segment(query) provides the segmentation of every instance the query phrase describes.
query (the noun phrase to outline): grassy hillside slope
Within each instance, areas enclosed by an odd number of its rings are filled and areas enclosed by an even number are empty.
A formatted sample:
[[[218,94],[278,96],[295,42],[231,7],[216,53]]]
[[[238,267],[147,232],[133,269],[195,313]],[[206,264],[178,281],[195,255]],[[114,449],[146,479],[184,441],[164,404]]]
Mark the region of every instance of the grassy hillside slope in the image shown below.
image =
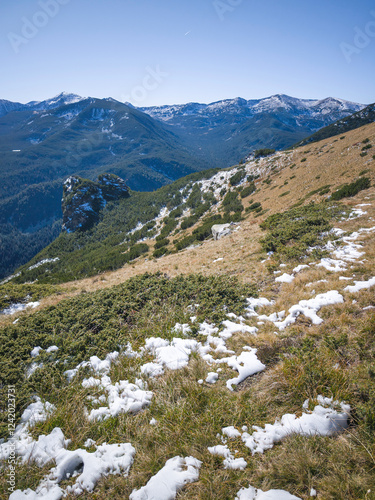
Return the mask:
[[[141,490],[170,460],[180,456],[181,499],[235,499],[241,488],[282,489],[298,498],[343,499],[371,498],[374,487],[375,420],[374,377],[375,196],[373,155],[361,156],[363,144],[375,144],[375,124],[348,133],[344,139],[335,138],[256,162],[217,175],[232,179],[232,187],[190,227],[180,227],[193,213],[178,216],[177,234],[144,241],[150,250],[122,268],[58,285],[2,284],[2,308],[23,300],[41,301],[39,307],[1,319],[2,407],[2,436],[8,438],[8,385],[14,385],[17,421],[36,395],[48,406],[34,400],[39,417],[19,429],[16,440],[22,435],[33,447],[62,436],[70,443],[55,442],[57,450],[38,462],[16,444],[21,459],[15,469],[15,489],[50,487],[73,499],[79,490],[82,498],[141,498]],[[205,230],[193,231],[211,222],[215,212],[237,219],[231,234],[218,240],[195,238]],[[114,460],[87,485],[85,472],[98,466],[97,456],[111,457],[108,445],[115,445],[124,462],[116,468]],[[62,275],[53,262],[40,265],[46,281],[61,281]],[[6,449],[0,445],[5,467],[0,483],[1,495],[8,495]],[[154,246],[164,238],[171,241],[159,247],[171,252],[156,259]],[[78,238],[71,246],[84,257],[95,255],[73,246],[88,242]],[[354,183],[365,178],[371,182],[360,191],[355,194]],[[339,200],[327,200],[335,191],[347,195]],[[267,423],[279,433],[264,435]],[[178,250],[178,243],[187,239],[189,246]],[[165,220],[157,230],[171,229]],[[163,479],[166,484],[173,476],[170,470]],[[247,179],[251,168],[257,179]],[[62,476],[54,476],[55,463]],[[239,181],[245,168],[247,176]]]

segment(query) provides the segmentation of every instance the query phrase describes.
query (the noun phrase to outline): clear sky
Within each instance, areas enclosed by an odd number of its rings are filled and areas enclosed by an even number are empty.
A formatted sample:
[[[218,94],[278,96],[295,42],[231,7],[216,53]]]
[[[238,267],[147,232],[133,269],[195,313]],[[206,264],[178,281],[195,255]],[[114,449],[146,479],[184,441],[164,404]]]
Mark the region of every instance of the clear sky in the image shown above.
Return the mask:
[[[46,99],[64,91],[95,97],[110,97],[142,106],[194,102],[208,102],[240,96],[247,99],[258,98],[280,93],[302,98],[321,98],[332,96],[363,103],[375,102],[375,2],[368,0],[76,0],[9,0],[0,3],[0,52],[2,72],[0,80],[0,98],[22,102]]]

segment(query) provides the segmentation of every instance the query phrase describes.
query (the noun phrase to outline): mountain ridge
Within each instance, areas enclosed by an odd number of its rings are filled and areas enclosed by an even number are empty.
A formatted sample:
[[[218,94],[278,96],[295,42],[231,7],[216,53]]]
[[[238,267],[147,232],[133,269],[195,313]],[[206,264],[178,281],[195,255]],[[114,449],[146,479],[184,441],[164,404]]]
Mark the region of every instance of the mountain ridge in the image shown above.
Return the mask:
[[[241,107],[246,108],[254,113],[266,111],[273,111],[280,108],[291,109],[299,105],[300,109],[308,110],[315,107],[318,109],[326,109],[328,113],[332,113],[333,108],[339,108],[345,112],[355,109],[356,111],[366,106],[362,104],[356,103],[342,99],[330,97],[319,99],[302,99],[296,98],[283,94],[277,94],[264,98],[247,100],[240,97],[215,101],[207,104],[192,102],[182,104],[141,107],[143,111],[148,112],[153,116],[166,121],[172,118],[162,112],[170,113],[174,111],[177,114],[183,114],[183,109],[200,112],[208,110],[219,110],[225,107],[232,108],[233,112]]]
[[[311,136],[296,144],[296,147],[309,144],[330,137],[347,132],[373,122],[375,121],[375,102],[355,113],[337,121],[330,125],[321,129]]]

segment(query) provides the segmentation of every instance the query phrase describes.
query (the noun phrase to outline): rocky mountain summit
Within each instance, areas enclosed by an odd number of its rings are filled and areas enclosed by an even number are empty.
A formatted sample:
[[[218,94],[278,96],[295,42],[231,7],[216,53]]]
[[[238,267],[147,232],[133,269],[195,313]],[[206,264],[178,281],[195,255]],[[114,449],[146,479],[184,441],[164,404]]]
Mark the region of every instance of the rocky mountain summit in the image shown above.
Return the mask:
[[[114,201],[129,196],[129,189],[123,179],[113,174],[101,174],[96,182],[76,176],[70,176],[64,183],[62,203],[63,215],[63,231],[70,233],[79,230],[85,230],[90,229],[93,225],[99,221],[100,211],[104,208],[108,201]]]

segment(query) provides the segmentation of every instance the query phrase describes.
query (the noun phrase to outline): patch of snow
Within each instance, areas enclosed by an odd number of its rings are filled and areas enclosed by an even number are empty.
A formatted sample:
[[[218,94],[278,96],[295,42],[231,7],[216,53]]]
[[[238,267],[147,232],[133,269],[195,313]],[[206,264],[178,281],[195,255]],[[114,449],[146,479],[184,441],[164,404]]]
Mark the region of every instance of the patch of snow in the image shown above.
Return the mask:
[[[149,480],[147,484],[138,490],[133,490],[129,497],[129,500],[174,500],[178,492],[187,484],[198,481],[199,477],[199,472],[202,462],[190,456],[185,458],[177,456],[168,460],[163,468]]]
[[[34,347],[30,353],[30,357],[37,357],[39,354],[41,350],[44,350],[39,346],[35,347]]]
[[[247,488],[241,488],[238,492],[234,500],[301,500],[300,498],[295,496],[284,490],[276,489],[272,489],[265,492],[259,489],[250,486]]]
[[[254,317],[258,316],[258,314],[255,310],[255,308],[259,307],[270,306],[274,304],[274,302],[267,300],[269,299],[263,298],[247,298],[246,300],[248,304],[247,308],[246,309],[247,313],[245,314],[249,317]]]
[[[333,305],[345,302],[342,296],[337,290],[332,290],[318,295],[314,298],[306,300],[301,300],[298,304],[291,307],[288,312],[289,312],[288,316],[282,321],[273,321],[275,325],[279,330],[283,330],[288,326],[296,321],[297,317],[301,314],[305,315],[308,318],[316,325],[320,324],[324,321],[316,314],[323,306]],[[270,317],[263,317],[261,318],[270,320]]]
[[[232,391],[233,389],[232,385],[237,385],[248,377],[260,372],[264,370],[266,367],[256,356],[257,349],[249,347],[249,351],[244,351],[238,356],[233,355],[233,356],[227,358],[223,358],[216,361],[218,363],[225,363],[234,370],[238,371],[238,377],[230,379],[226,382],[227,388]]]
[[[213,455],[223,456],[225,459],[223,463],[224,469],[243,470],[247,467],[247,462],[243,458],[239,458],[235,459],[227,445],[217,445],[212,447],[208,447],[208,451]]]
[[[299,265],[293,269],[294,274],[295,273],[299,273],[302,270],[310,267],[308,266],[310,265],[304,264],[300,264],[302,265]]]
[[[209,372],[205,380],[207,384],[208,383],[213,384],[217,382],[219,374],[215,372]]]
[[[222,434],[230,438],[234,438],[241,437],[241,433],[233,426],[230,426],[222,428]]]
[[[181,333],[184,335],[191,333],[191,329],[189,325],[188,324],[184,324],[176,323],[172,330],[173,331],[177,333]]]
[[[290,275],[286,273],[284,273],[284,274],[280,276],[275,279],[275,282],[287,283],[291,283],[294,279],[294,275]]]
[[[339,260],[328,258],[322,258],[320,263],[317,264],[317,267],[324,267],[326,270],[334,272],[338,272],[343,271],[347,269],[347,266],[345,262],[341,260]]]
[[[367,212],[362,210],[361,208],[353,208],[347,220],[352,220],[360,217],[367,214]]]
[[[82,362],[73,369],[65,371],[63,374],[67,376],[69,383],[75,376],[81,367],[88,367],[92,369],[96,374],[103,373],[108,373],[110,369],[112,362],[116,360],[119,355],[119,351],[115,351],[108,354],[104,360],[100,360],[97,356],[92,356],[89,361]]]
[[[92,440],[94,439],[89,438],[85,441],[84,446],[86,448],[91,448],[89,447],[94,446],[96,445],[96,441]]]
[[[258,330],[256,327],[251,327],[247,325],[243,324],[239,324],[229,321],[231,320],[226,320],[222,322],[222,323],[225,328],[222,332],[218,333],[220,337],[226,340],[230,338],[235,332],[248,333],[254,335],[255,335]]]
[[[0,460],[7,460],[11,452],[14,450],[15,454],[21,457],[24,462],[27,462],[31,456],[35,447],[35,443],[29,433],[30,428],[34,427],[36,423],[45,421],[52,414],[55,409],[55,406],[48,402],[43,403],[39,397],[35,397],[36,401],[28,406],[24,411],[12,437],[7,442],[0,444]],[[38,463],[42,465],[51,459],[45,448],[41,447],[40,450],[36,450]]]
[[[355,285],[350,285],[344,288],[344,291],[347,291],[351,293],[355,293],[363,289],[368,289],[373,286],[375,285],[375,277],[373,277],[366,281],[355,281]]]
[[[47,353],[56,352],[59,348],[57,346],[53,345],[53,346],[48,347],[46,350]]]
[[[261,453],[273,447],[275,443],[280,441],[291,434],[297,434],[307,436],[317,435],[326,436],[334,435],[341,432],[347,428],[348,424],[348,418],[350,411],[350,406],[343,403],[334,402],[329,398],[322,398],[318,401],[322,404],[315,406],[313,412],[307,413],[303,413],[299,418],[294,414],[287,414],[282,416],[281,420],[276,420],[274,424],[266,424],[264,428],[253,426],[255,432],[251,435],[246,432],[242,434],[242,440],[247,447],[251,450],[252,454]],[[341,406],[341,412],[336,411],[332,406]],[[330,407],[324,407],[330,404]]]
[[[12,315],[19,312],[23,311],[28,308],[35,308],[39,306],[40,302],[36,301],[34,302],[30,302],[25,304],[21,303],[13,304],[11,305],[7,308],[0,312],[0,314],[5,315]]]
[[[10,500],[19,500],[23,499],[36,500],[43,499],[58,500],[69,494],[80,495],[86,491],[91,493],[101,478],[110,474],[115,475],[127,475],[133,462],[135,450],[129,443],[115,444],[103,444],[97,447],[94,453],[90,453],[83,449],[79,449],[72,451],[65,449],[67,443],[60,428],[56,428],[47,436],[40,436],[37,445],[33,447],[37,450],[43,445],[50,454],[48,462],[53,459],[56,465],[51,470],[49,474],[42,479],[35,491],[28,489],[22,492],[18,490],[11,494]],[[75,482],[64,490],[58,485],[61,481],[70,477],[76,477]],[[34,453],[29,459],[35,460]]]
[[[47,263],[52,263],[60,260],[59,257],[55,257],[57,258],[44,259],[36,264],[29,267],[28,270],[31,270],[39,267]]]
[[[143,382],[137,379],[135,384],[129,383],[126,379],[112,384],[111,379],[105,374],[100,380],[92,378],[86,379],[82,382],[83,387],[91,387],[98,386],[103,387],[106,394],[105,399],[108,406],[103,406],[97,409],[92,409],[88,416],[90,421],[99,420],[104,420],[110,417],[115,417],[120,413],[136,413],[140,411],[151,403],[152,396],[152,392],[143,390]]]
[[[18,277],[22,274],[20,273],[20,272],[13,275],[9,276],[2,281],[1,280],[0,285],[6,284],[6,283],[10,281],[14,278]]]
[[[218,258],[212,262],[214,263],[224,260],[224,259],[225,258],[222,257]]]

